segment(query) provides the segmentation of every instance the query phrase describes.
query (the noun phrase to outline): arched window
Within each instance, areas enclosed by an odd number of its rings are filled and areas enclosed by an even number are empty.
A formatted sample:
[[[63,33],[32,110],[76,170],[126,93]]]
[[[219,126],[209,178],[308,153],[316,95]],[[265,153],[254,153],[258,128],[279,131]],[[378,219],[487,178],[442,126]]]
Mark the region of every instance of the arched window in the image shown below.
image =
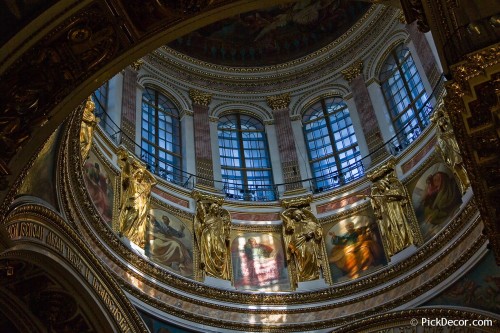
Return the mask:
[[[146,88],[142,97],[142,110],[141,157],[147,163],[150,170],[162,177],[170,181],[178,184],[182,184],[181,161],[181,142],[179,113],[175,105],[163,94],[151,88]]]
[[[260,121],[250,116],[243,114],[230,114],[220,118],[218,126],[218,132],[219,148],[221,159],[221,169],[225,192],[228,197],[240,200],[270,201],[277,199],[273,187],[272,172],[268,148],[264,126]]]
[[[362,176],[363,174],[363,167],[360,161],[360,152],[348,108],[344,101],[338,97],[330,97],[322,99],[309,108],[304,114],[303,119],[303,129],[308,149],[310,166],[315,179],[314,182],[314,188],[315,192],[320,192],[349,182]]]
[[[95,110],[94,112],[96,116],[102,119],[104,115],[104,114],[107,110],[108,99],[109,83],[110,82],[105,82],[103,85],[96,90],[94,92],[92,95],[92,99],[95,105]]]
[[[432,109],[428,103],[428,98],[414,61],[407,47],[400,45],[391,51],[384,63],[379,79],[380,79],[382,91],[387,104],[392,122],[397,133],[398,143],[397,147],[392,147],[396,153],[400,150],[404,148],[417,138],[425,127],[429,124],[429,116]]]

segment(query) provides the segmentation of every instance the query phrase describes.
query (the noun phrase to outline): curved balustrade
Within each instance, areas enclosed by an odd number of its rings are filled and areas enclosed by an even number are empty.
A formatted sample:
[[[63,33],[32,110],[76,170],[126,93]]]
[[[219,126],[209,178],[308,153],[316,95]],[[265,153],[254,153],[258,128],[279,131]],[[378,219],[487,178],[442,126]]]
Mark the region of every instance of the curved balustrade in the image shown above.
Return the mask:
[[[434,109],[434,105],[442,96],[444,92],[444,75],[441,75],[432,92],[417,114],[390,139],[372,152],[354,163],[326,176],[315,177],[297,181],[314,193],[321,193],[344,185],[364,177],[364,162],[373,155],[383,149],[395,157],[403,151],[422,134],[424,129],[430,124],[430,116]],[[162,160],[168,166],[168,170],[152,162],[155,158],[124,133],[105,111],[101,116],[100,126],[116,145],[120,145],[124,136],[136,146],[135,152],[140,151],[140,157],[145,163],[149,171],[173,184],[189,189],[193,189],[198,178],[203,178],[182,170]],[[247,185],[233,184],[211,179],[214,183],[216,188],[221,188],[227,199],[247,201],[276,201],[285,190],[285,186],[292,183],[284,183],[267,186],[259,185]],[[423,127],[417,124],[412,126],[412,120],[416,117],[420,117],[420,121]],[[433,98],[436,102],[432,103]]]

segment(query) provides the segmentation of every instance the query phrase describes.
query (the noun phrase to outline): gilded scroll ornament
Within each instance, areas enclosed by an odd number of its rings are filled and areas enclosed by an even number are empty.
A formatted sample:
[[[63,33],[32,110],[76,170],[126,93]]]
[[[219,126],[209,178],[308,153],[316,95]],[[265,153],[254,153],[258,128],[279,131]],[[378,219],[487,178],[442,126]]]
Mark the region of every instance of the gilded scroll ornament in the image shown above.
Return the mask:
[[[94,129],[97,124],[99,120],[94,113],[95,109],[95,105],[90,96],[86,100],[85,106],[83,112],[82,121],[80,131],[80,145],[82,164],[84,164],[88,157],[92,144]]]
[[[207,275],[213,277],[226,280],[231,280],[230,243],[230,236],[231,220],[229,212],[221,207],[220,201],[198,200],[194,220],[195,243],[198,248],[199,254],[199,267],[202,277]]]
[[[197,104],[198,105],[207,107],[210,102],[211,102],[212,94],[206,93],[204,93],[198,90],[194,89],[190,89],[189,91],[189,95],[191,99],[193,104]]]
[[[410,216],[415,215],[411,206],[410,206],[408,194],[402,182],[395,175],[393,160],[367,176],[373,182],[370,195],[366,195],[371,199],[371,204],[378,222],[382,237],[386,246],[387,257],[390,257],[413,244],[417,244],[418,242],[411,229],[411,221]]]
[[[155,178],[138,159],[123,148],[118,151],[118,162],[121,168],[121,182],[122,188],[120,204],[119,221],[119,229],[121,234],[126,237],[132,242],[144,248],[145,244],[146,227],[148,220],[148,214],[150,207],[150,196],[152,187],[156,184]]]
[[[288,93],[278,95],[274,96],[267,96],[266,99],[267,103],[272,110],[279,110],[288,108],[290,103],[290,94]]]
[[[357,77],[362,74],[363,67],[363,63],[362,60],[355,61],[352,65],[341,71],[342,75],[343,75],[344,79],[350,83],[351,81]]]
[[[310,210],[291,207],[282,212],[281,216],[283,223],[283,232],[286,248],[286,256],[288,265],[292,265],[291,271],[294,272],[291,279],[293,289],[297,288],[299,282],[309,281],[319,279],[323,260],[323,231],[318,221]]]
[[[448,114],[442,105],[438,107],[431,117],[431,121],[436,125],[437,144],[436,149],[442,157],[447,166],[452,170],[461,192],[463,196],[470,184],[460,150],[454,134]]]
[[[139,71],[142,66],[144,62],[142,59],[139,59],[130,64],[131,68],[135,70],[135,71]]]

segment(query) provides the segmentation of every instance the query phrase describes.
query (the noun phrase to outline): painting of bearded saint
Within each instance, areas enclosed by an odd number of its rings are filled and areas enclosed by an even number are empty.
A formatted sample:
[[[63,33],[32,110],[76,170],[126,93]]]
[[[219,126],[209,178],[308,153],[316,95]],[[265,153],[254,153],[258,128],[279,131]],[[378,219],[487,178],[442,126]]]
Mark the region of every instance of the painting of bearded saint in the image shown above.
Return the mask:
[[[171,270],[185,277],[193,277],[192,233],[180,219],[170,214],[163,210],[157,209],[150,209],[149,219],[147,227],[147,236],[149,240],[146,246],[145,251],[146,255],[154,262]]]
[[[334,281],[349,279],[354,279],[373,270],[378,267],[386,263],[385,256],[378,228],[373,217],[362,215],[351,217],[341,221],[330,228],[325,237],[325,241],[329,262],[331,274]]]
[[[83,167],[85,184],[91,199],[100,215],[107,224],[111,225],[113,205],[113,198],[114,194],[112,182],[108,173],[103,165],[91,151],[88,158]]]
[[[444,163],[436,163],[420,176],[412,192],[412,200],[418,222],[420,226],[424,240],[428,240],[438,233],[445,225],[458,211],[462,202],[460,190],[454,178],[453,174]]]
[[[233,269],[234,285],[237,289],[241,289],[265,291],[289,290],[290,288],[287,271],[284,264],[284,259],[282,246],[279,238],[269,234],[246,233],[237,237],[233,240],[231,248]]]

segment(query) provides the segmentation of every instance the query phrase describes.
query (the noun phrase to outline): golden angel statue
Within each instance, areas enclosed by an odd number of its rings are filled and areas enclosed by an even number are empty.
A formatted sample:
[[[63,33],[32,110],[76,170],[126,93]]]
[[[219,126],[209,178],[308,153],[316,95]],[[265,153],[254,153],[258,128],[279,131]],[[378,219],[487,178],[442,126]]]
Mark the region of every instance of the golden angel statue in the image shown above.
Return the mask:
[[[94,113],[95,105],[90,96],[89,96],[86,101],[85,107],[84,108],[81,126],[80,133],[80,147],[82,160],[82,164],[84,164],[89,154],[91,148],[93,136],[94,129],[97,124],[99,120]]]
[[[139,160],[125,149],[121,149],[118,153],[118,162],[121,168],[121,180],[122,188],[119,217],[119,228],[121,234],[126,237],[132,242],[143,248],[145,244],[146,228],[150,206],[150,196],[152,187],[157,183],[154,177]]]
[[[412,210],[409,206],[408,196],[406,190],[400,180],[395,176],[392,171],[384,177],[373,184],[369,197],[380,227],[382,237],[385,241],[388,258],[401,251],[412,244],[416,243],[412,232],[410,228],[410,221],[408,218]]]
[[[443,107],[438,107],[431,117],[431,121],[436,124],[437,144],[436,149],[442,157],[446,164],[453,172],[458,184],[460,190],[463,196],[470,184],[457,141],[456,141],[450,121],[449,117]]]
[[[207,275],[226,280],[231,280],[230,259],[230,234],[231,220],[229,212],[221,207],[219,203],[203,200],[197,201],[196,213],[194,221],[195,242],[198,248],[200,256],[200,263],[199,267],[203,275]]]
[[[281,216],[283,223],[283,231],[286,248],[287,263],[293,265],[296,275],[291,287],[296,288],[298,282],[314,280],[319,279],[322,265],[323,241],[323,231],[321,227],[313,213],[306,209],[300,209],[295,207],[291,207],[282,212]]]

